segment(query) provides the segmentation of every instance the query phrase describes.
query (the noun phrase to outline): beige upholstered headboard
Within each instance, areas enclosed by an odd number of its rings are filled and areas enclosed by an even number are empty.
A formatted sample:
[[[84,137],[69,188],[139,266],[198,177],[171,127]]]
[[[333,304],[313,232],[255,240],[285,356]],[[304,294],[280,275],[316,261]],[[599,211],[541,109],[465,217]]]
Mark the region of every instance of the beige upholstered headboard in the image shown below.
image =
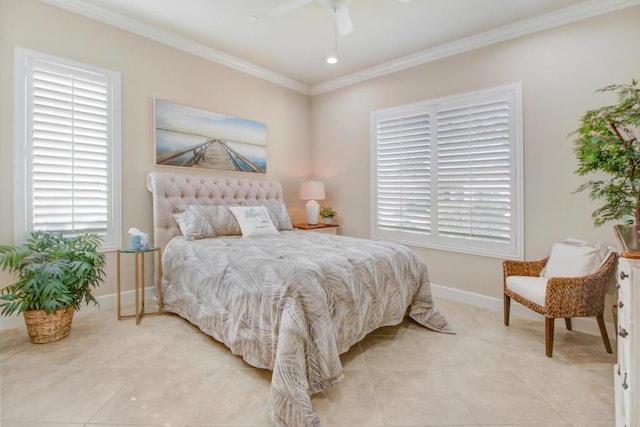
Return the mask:
[[[181,234],[173,216],[179,206],[194,205],[211,205],[252,204],[267,201],[276,201],[284,203],[282,187],[278,181],[263,179],[236,178],[170,173],[159,173],[153,172],[148,174],[147,181],[147,188],[152,193],[154,245],[163,248],[174,237]]]

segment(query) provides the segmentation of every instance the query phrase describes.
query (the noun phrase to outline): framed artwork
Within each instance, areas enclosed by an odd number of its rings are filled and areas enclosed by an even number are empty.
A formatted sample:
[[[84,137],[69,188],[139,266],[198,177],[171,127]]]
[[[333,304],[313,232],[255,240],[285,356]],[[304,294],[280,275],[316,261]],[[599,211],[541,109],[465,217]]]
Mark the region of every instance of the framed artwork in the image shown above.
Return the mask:
[[[266,173],[266,124],[186,106],[155,98],[155,165],[260,173]]]

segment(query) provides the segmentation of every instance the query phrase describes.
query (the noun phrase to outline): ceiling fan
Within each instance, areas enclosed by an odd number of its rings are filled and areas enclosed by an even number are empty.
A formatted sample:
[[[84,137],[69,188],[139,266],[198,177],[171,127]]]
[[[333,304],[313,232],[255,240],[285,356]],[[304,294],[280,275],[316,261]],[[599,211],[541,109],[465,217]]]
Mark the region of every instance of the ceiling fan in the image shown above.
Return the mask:
[[[348,7],[351,0],[288,0],[268,10],[268,14],[275,17],[281,16],[294,10],[312,3],[316,2],[324,8],[331,11],[335,11],[337,28],[339,33],[343,35],[346,35],[352,32],[354,28],[349,13]],[[396,0],[394,1],[407,3],[412,0]]]

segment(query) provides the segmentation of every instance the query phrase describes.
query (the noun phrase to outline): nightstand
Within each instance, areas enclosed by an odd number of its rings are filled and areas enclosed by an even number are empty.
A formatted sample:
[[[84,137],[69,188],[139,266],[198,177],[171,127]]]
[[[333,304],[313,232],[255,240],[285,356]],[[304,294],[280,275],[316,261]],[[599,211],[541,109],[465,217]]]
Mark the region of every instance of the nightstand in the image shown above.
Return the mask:
[[[327,225],[320,223],[316,225],[311,225],[304,223],[294,224],[293,225],[294,228],[300,230],[311,231],[337,235],[338,225],[336,224]]]
[[[117,251],[117,314],[118,320],[129,318],[135,318],[137,326],[140,322],[141,318],[145,316],[158,315],[162,315],[162,292],[161,283],[162,273],[161,258],[162,260],[161,250],[158,246],[146,249],[121,249]],[[121,314],[121,254],[134,254],[134,265],[135,277],[134,283],[135,287],[135,314],[131,314],[125,315]],[[145,313],[145,253],[157,253],[157,269],[158,275],[155,283],[157,288],[158,302],[159,307],[157,311],[150,313]]]

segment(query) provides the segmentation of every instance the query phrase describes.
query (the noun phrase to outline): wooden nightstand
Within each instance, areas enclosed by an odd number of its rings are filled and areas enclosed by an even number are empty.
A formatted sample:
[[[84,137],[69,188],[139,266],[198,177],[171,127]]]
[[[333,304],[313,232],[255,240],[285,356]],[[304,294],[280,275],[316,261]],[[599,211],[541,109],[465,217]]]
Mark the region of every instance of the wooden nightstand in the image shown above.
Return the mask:
[[[336,224],[327,225],[320,223],[316,225],[311,225],[304,223],[297,224],[293,224],[294,229],[309,231],[320,232],[329,234],[333,234],[337,235],[338,225]]]

